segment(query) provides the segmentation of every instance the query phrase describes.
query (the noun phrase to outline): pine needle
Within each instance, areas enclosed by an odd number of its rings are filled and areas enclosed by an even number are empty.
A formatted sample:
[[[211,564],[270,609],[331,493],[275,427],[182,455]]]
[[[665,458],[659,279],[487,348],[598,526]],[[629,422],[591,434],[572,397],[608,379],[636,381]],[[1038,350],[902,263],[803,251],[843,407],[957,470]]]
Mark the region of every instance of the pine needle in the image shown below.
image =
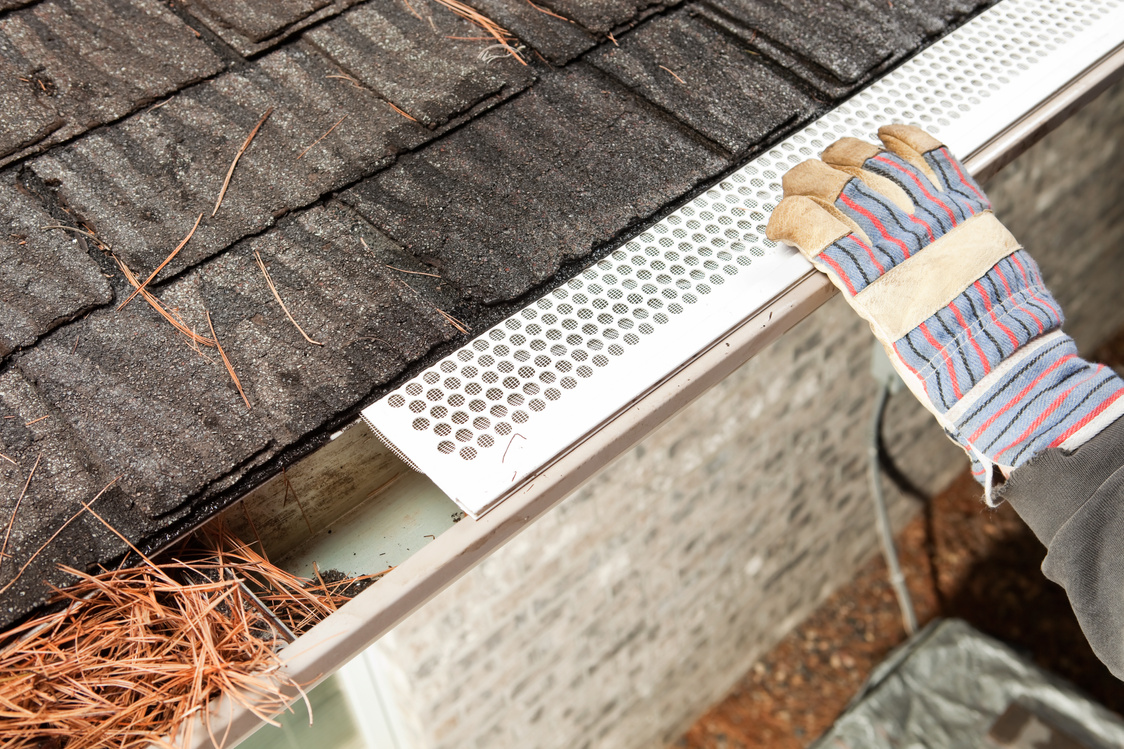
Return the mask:
[[[216,345],[213,340],[198,335],[191,329],[176,315],[164,307],[162,303],[146,289],[140,291],[141,296],[156,311],[170,323],[181,333],[194,343],[210,347]],[[114,255],[113,258],[129,283],[136,288],[141,285],[124,261]]]
[[[218,196],[212,214],[212,218],[216,215],[226,193],[237,163],[247,149],[259,130],[271,114],[274,107],[269,107],[247,137],[235,156],[229,168]]]
[[[235,372],[232,365],[225,352],[218,340],[210,317],[209,312],[205,312],[209,328],[210,328],[214,344],[218,351],[223,362],[239,393],[247,406],[248,411],[252,409],[251,405],[243,390],[240,380]]]
[[[462,333],[467,334],[469,331],[467,324],[442,310],[423,296],[414,288],[400,279],[395,279],[399,283],[403,285],[417,296],[427,303],[453,327]]]
[[[297,156],[297,160],[301,159],[305,154],[329,135],[349,116],[349,114],[345,114],[322,135],[306,148]]]
[[[114,485],[120,477],[116,477],[110,482],[88,503],[83,503],[83,509],[75,513],[52,534],[27,560],[12,579],[0,589],[0,596],[13,586],[44,549],[48,546],[75,520],[79,517]]]
[[[412,271],[395,267],[385,264],[384,267],[403,273],[413,275],[417,275],[435,278],[441,278],[441,275],[417,271]]]
[[[483,30],[514,58],[522,64],[528,64],[511,44],[515,39],[514,35],[491,19],[459,0],[433,0],[465,20]]]
[[[315,345],[321,346],[324,344],[311,338],[296,321],[281,298],[277,289],[268,272],[259,252],[255,250],[254,255],[257,262],[274,297],[290,321],[308,342]]]
[[[23,488],[14,506],[0,550],[0,568],[2,568],[11,532],[14,526],[16,517],[21,503],[29,487],[42,458],[42,453],[40,452],[37,457]]]
[[[530,0],[525,1],[533,8],[539,12],[563,21],[573,24],[574,21],[564,16],[558,14],[546,8],[540,6]]]
[[[200,213],[190,231],[184,238],[165,259],[148,277],[144,282],[137,286],[129,297],[118,306],[117,311],[121,310],[133,300],[136,296],[144,291],[148,285],[156,276],[178,253],[188,242],[194,234],[204,214]]]
[[[657,66],[662,69],[668,73],[681,83],[685,85],[685,81],[678,75],[673,71],[662,65]]]
[[[400,115],[413,122],[417,123],[418,120],[396,105],[388,100],[387,102],[388,106]]]
[[[112,252],[111,248],[102,240],[94,234],[88,231],[79,228],[63,225],[48,225],[40,227],[42,231],[51,230],[63,230],[77,233],[88,237],[92,239],[107,252]]]

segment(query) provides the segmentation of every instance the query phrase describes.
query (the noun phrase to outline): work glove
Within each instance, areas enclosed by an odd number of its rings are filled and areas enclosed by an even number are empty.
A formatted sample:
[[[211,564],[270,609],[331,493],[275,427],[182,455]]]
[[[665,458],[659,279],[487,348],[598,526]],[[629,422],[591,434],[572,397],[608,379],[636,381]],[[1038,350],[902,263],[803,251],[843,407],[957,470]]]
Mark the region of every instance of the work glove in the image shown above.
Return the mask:
[[[900,376],[918,399],[934,414],[948,435],[966,450],[990,505],[998,501],[994,489],[1014,469],[1047,448],[1076,449],[1124,414],[1124,383],[1108,368],[1081,360],[1072,339],[1060,331],[1063,312],[1044,285],[1037,264],[993,214],[986,195],[944,145],[919,128],[895,124],[878,130],[883,148],[847,137],[826,148],[820,160],[804,161],[783,176],[784,197],[769,219],[767,237],[794,245],[841,290],[850,305],[868,322]]]

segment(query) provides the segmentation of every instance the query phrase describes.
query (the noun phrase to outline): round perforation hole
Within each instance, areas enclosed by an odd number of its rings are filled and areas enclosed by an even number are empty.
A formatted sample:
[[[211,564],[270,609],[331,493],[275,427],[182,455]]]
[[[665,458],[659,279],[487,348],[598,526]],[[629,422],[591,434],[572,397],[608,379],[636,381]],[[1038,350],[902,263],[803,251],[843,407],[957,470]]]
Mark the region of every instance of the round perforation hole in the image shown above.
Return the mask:
[[[394,408],[399,408],[406,404],[406,399],[401,395],[396,393],[389,396],[387,401],[390,406]]]

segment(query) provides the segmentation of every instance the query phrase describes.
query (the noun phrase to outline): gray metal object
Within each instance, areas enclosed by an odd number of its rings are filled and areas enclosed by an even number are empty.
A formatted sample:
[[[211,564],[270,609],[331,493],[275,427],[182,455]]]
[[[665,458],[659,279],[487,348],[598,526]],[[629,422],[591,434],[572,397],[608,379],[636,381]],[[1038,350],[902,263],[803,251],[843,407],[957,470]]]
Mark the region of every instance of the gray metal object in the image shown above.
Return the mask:
[[[981,150],[1079,75],[1119,49],[1124,7],[1118,0],[1007,0],[927,49],[861,93],[714,186],[560,288],[531,304],[362,412],[374,432],[427,475],[471,516],[479,517],[537,473],[807,276],[811,266],[797,253],[764,238],[766,218],[780,197],[780,176],[843,135],[870,139],[881,124],[906,121],[929,129],[962,156]],[[988,163],[999,163],[1002,155],[992,154]]]
[[[1007,646],[979,632],[961,620],[943,620],[927,627],[872,674],[866,687],[835,725],[810,749],[942,749],[996,746],[992,729],[1014,704],[1037,716],[1089,749],[1105,749],[1124,746],[1124,720],[1078,692],[1072,685],[1040,669]]]

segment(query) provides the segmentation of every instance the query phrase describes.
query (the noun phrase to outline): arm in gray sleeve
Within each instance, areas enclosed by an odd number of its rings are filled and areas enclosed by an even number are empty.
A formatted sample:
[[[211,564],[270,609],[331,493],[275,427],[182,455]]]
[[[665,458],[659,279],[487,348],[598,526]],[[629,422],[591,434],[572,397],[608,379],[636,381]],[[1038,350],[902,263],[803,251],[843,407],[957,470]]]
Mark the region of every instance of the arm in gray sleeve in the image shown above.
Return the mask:
[[[1083,631],[1096,654],[1117,678],[1124,680],[1124,417],[1072,453],[1051,448],[1014,471],[1001,493],[1049,550],[1042,567],[1046,577],[1064,587]]]

